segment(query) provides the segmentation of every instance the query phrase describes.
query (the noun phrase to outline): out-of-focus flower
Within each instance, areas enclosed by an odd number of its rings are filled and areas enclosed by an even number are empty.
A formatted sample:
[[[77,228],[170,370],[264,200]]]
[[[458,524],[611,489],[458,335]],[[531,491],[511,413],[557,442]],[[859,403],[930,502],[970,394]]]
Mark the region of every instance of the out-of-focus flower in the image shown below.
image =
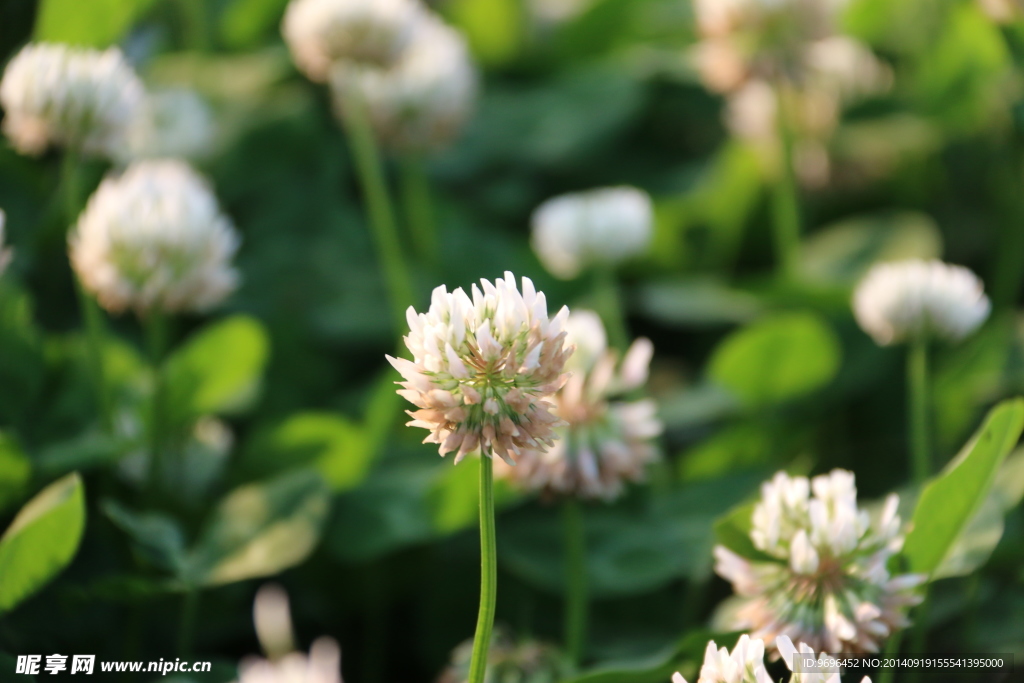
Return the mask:
[[[215,129],[213,115],[207,103],[194,91],[182,88],[172,88],[149,93],[127,132],[125,144],[119,155],[125,161],[149,158],[173,158],[198,159],[208,155],[215,140]]]
[[[429,310],[419,315],[411,306],[406,315],[411,330],[404,340],[414,360],[386,357],[405,379],[398,393],[418,407],[408,425],[425,428],[431,432],[423,443],[438,443],[441,456],[456,451],[456,461],[479,448],[486,457],[496,454],[511,465],[523,450],[545,450],[557,438],[553,429],[559,422],[548,399],[564,383],[563,367],[573,348],[564,345],[567,308],[563,307],[553,319],[548,317],[545,295],[536,291],[531,280],[523,277],[521,294],[510,271],[502,279],[471,286],[472,299],[460,288],[451,293],[442,285],[434,290]]]
[[[121,175],[106,178],[89,201],[69,239],[71,261],[84,287],[95,295],[103,306],[114,313],[130,308],[141,315],[154,308],[166,312],[197,311],[208,309],[220,303],[235,287],[238,277],[230,262],[240,242],[231,222],[221,211],[211,187],[183,161],[137,161]]]
[[[901,548],[904,539],[897,511],[898,496],[890,495],[878,520],[872,520],[867,512],[857,508],[854,474],[841,469],[810,480],[780,472],[762,486],[762,496],[753,513],[750,537],[755,547],[777,561],[750,561],[722,546],[715,546],[716,573],[730,581],[743,602],[732,618],[731,628],[750,631],[752,636],[773,643],[778,636],[788,636],[820,652],[876,652],[888,635],[908,625],[906,610],[922,600],[915,590],[927,577],[910,574],[891,577],[887,568],[888,559]]]
[[[937,261],[910,260],[901,262],[878,264],[871,269],[857,287],[853,299],[854,314],[861,327],[880,345],[899,343],[924,335],[951,341],[959,341],[972,333],[987,319],[991,306],[978,277],[966,268]]]
[[[776,649],[788,668],[793,673],[788,683],[839,683],[840,677],[840,671],[838,667],[823,666],[827,662],[822,662],[819,656],[812,648],[801,642],[797,648],[788,636],[780,635],[775,642]],[[860,683],[871,683],[870,678],[866,677]],[[805,665],[811,661],[815,663],[809,666]],[[803,658],[803,662],[798,660]]]
[[[254,603],[253,618],[259,641],[265,653],[272,659],[276,659],[294,650],[294,638],[288,596],[284,589],[275,584],[268,584],[261,587],[257,593]]]
[[[3,130],[18,151],[28,154],[39,154],[52,144],[67,146],[90,154],[112,156],[123,143],[123,134],[135,116],[144,96],[142,84],[119,50],[112,48],[105,51],[79,49],[57,44],[30,44],[22,49],[9,63],[0,82],[0,103],[5,111]]]
[[[602,264],[616,264],[643,253],[649,245],[652,234],[653,211],[650,198],[644,191],[631,187],[612,187],[559,196],[546,201],[537,208],[532,217],[532,244],[535,252],[542,263],[552,274],[564,279],[574,278],[587,267]]]
[[[564,679],[569,672],[564,659],[554,647],[534,640],[514,641],[500,627],[495,630],[488,653],[484,683],[556,683]],[[473,644],[473,640],[467,640],[456,647],[452,654],[449,665],[439,675],[436,683],[466,683],[469,679],[469,673]]]
[[[416,25],[424,15],[423,7],[415,0],[290,0],[283,20],[282,32],[296,64],[311,81],[326,82],[332,68],[338,61],[377,67],[389,67],[396,63],[409,43]]]
[[[1024,14],[1024,3],[1019,0],[978,0],[981,9],[995,22],[1004,24],[1013,22],[1019,20]]]
[[[764,666],[765,645],[763,641],[743,634],[731,653],[725,648],[718,649],[714,641],[709,641],[697,683],[773,683]],[[673,683],[687,683],[681,674],[675,673],[672,678]]]
[[[12,255],[10,248],[4,248],[4,243],[6,216],[4,211],[0,209],[0,276],[2,276],[10,262]]]
[[[443,147],[457,135],[473,109],[477,90],[477,77],[464,38],[455,30],[433,15],[427,14],[417,23],[407,47],[394,65],[389,68],[370,67],[352,62],[338,62],[331,72],[331,85],[336,107],[343,109],[353,97],[366,109],[377,136],[388,147],[401,151],[423,151]]]
[[[257,658],[244,659],[239,666],[239,676],[236,683],[342,683],[340,671],[340,650],[336,642],[329,638],[324,637],[319,639],[312,644],[309,654],[293,652],[273,661]]]
[[[552,494],[611,500],[620,495],[625,481],[641,481],[646,467],[658,453],[652,440],[662,433],[662,425],[656,416],[656,406],[653,400],[611,400],[614,396],[639,388],[646,382],[653,346],[647,338],[636,339],[620,364],[615,352],[606,348],[606,334],[600,318],[591,311],[581,310],[572,312],[566,323],[567,343],[574,345],[576,350],[565,366],[571,377],[554,397],[555,415],[566,423],[557,429],[558,439],[546,452],[524,451],[513,468],[497,463],[495,474],[514,481],[528,490]]]

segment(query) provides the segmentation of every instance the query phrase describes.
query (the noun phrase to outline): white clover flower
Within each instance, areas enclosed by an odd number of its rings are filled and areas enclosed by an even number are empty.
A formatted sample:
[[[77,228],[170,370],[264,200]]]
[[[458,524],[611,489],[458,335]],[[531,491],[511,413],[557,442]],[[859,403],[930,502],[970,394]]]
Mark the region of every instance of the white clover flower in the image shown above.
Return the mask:
[[[194,91],[183,88],[171,88],[148,93],[144,103],[126,133],[126,142],[118,156],[124,161],[152,158],[173,158],[198,159],[208,155],[215,141],[215,128],[213,114],[208,104]]]
[[[599,264],[616,264],[643,253],[649,245],[652,236],[653,210],[650,198],[644,191],[631,187],[612,187],[559,196],[545,202],[535,210],[532,220],[532,246],[542,264],[553,274],[564,279],[574,278],[587,267]]]
[[[820,652],[875,652],[887,636],[908,625],[906,610],[922,600],[914,591],[927,577],[909,574],[891,577],[887,568],[888,559],[902,547],[903,537],[897,511],[898,497],[891,494],[878,521],[857,507],[854,475],[842,469],[810,480],[780,472],[762,487],[762,496],[753,513],[750,537],[755,547],[775,560],[754,561],[743,558],[722,546],[715,547],[716,572],[732,583],[735,591],[743,600],[730,627],[751,632],[752,636],[772,643],[778,636],[788,636]]]
[[[22,49],[8,64],[0,84],[0,103],[5,111],[3,129],[17,151],[27,154],[39,154],[51,145],[68,146],[89,154],[112,156],[123,142],[123,133],[135,116],[143,98],[144,87],[119,50],[112,48],[105,51],[78,49],[56,44],[30,44]]]
[[[334,640],[325,637],[319,639],[313,643],[308,656],[302,653],[293,652],[273,661],[257,658],[243,660],[239,667],[239,676],[236,683],[342,683],[340,668],[340,650]]]
[[[406,315],[411,330],[404,340],[414,360],[386,357],[405,379],[398,393],[420,409],[411,412],[409,425],[431,430],[424,443],[438,443],[441,456],[456,451],[456,461],[478,449],[488,458],[495,454],[510,464],[525,450],[545,450],[556,437],[553,429],[559,422],[547,400],[566,380],[561,371],[573,349],[565,347],[563,326],[569,313],[565,307],[549,320],[545,295],[536,291],[530,279],[523,277],[521,294],[511,273],[506,271],[504,279],[472,285],[472,299],[460,288],[450,293],[443,285],[434,290],[429,311],[419,315],[411,306]]]
[[[852,302],[854,314],[860,326],[880,345],[899,343],[921,336],[933,336],[950,341],[959,341],[974,332],[988,317],[991,307],[979,278],[966,268],[937,261],[910,260],[876,265],[867,274],[857,287]]]
[[[0,275],[1,277],[12,259],[12,253],[10,249],[3,247],[4,243],[6,216],[4,211],[0,209]]]
[[[653,440],[662,433],[663,426],[656,416],[656,406],[653,400],[612,400],[616,396],[637,389],[646,382],[653,346],[647,338],[636,339],[620,364],[615,351],[607,349],[605,330],[599,317],[591,311],[581,310],[571,313],[566,323],[567,343],[575,346],[575,352],[565,366],[571,376],[553,398],[555,415],[566,423],[555,430],[559,438],[547,452],[524,451],[513,468],[496,463],[495,475],[514,481],[525,489],[552,495],[564,495],[611,500],[620,494],[626,481],[642,481],[646,467],[658,455]]]
[[[84,287],[95,295],[103,307],[115,313],[131,308],[140,315],[153,308],[166,312],[201,311],[217,305],[236,287],[238,277],[230,262],[238,246],[239,239],[229,219],[221,212],[216,198],[207,182],[182,161],[137,161],[121,175],[106,178],[90,199],[69,239],[71,262]]]
[[[725,647],[718,649],[714,641],[708,643],[697,683],[773,683],[764,666],[765,645],[763,641],[744,634],[740,637],[731,654]],[[687,683],[680,673],[675,673],[672,678],[673,683]]]
[[[433,15],[427,15],[418,22],[407,47],[398,61],[391,68],[368,67],[348,62],[339,62],[331,72],[331,85],[336,107],[342,110],[351,98],[357,98],[366,109],[377,136],[388,147],[402,151],[421,151],[435,149],[450,143],[460,131],[472,112],[477,92],[477,75],[463,36]]]
[[[887,91],[892,86],[893,76],[891,69],[877,58],[867,45],[845,36],[834,35],[807,45],[805,57],[808,85],[811,89],[832,92],[840,101],[850,101]]]
[[[348,62],[370,66],[389,67],[398,60],[409,43],[417,23],[425,15],[422,6],[415,0],[290,0],[282,24],[282,32],[297,66],[314,82],[326,82],[332,66],[339,62]]]

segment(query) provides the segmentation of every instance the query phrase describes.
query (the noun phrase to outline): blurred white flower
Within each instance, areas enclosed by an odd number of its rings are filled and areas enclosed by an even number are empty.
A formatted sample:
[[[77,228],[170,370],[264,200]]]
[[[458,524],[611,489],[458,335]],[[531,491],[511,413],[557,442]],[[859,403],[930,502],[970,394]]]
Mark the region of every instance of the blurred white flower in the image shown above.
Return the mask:
[[[865,44],[845,36],[834,35],[812,43],[807,47],[805,56],[808,88],[830,92],[840,100],[845,102],[887,91],[892,86],[893,76],[891,69],[879,60]]]
[[[636,339],[620,364],[616,352],[606,348],[605,330],[599,316],[591,311],[581,310],[571,313],[566,323],[567,343],[575,346],[575,352],[565,365],[571,376],[553,398],[555,415],[566,423],[555,430],[559,438],[547,452],[524,451],[513,468],[497,462],[495,474],[513,481],[528,490],[552,494],[611,500],[620,494],[626,481],[642,481],[646,467],[658,454],[653,441],[664,429],[656,416],[656,406],[653,400],[611,400],[616,396],[639,388],[646,382],[653,346],[647,338]]]
[[[0,210],[0,276],[2,276],[10,262],[12,257],[11,249],[4,247],[5,230],[6,216],[4,210]]]
[[[425,15],[416,25],[408,45],[396,63],[389,68],[369,67],[352,62],[338,62],[331,72],[331,85],[336,107],[343,109],[351,98],[358,98],[365,107],[377,135],[384,144],[394,149],[406,151],[421,151],[439,148],[451,142],[461,130],[472,111],[477,91],[477,75],[464,39],[461,34],[433,15]]]
[[[296,64],[311,81],[326,82],[332,66],[339,62],[347,62],[369,66],[389,67],[398,60],[409,43],[417,23],[425,13],[421,4],[416,0],[290,0],[282,24],[282,32]]]
[[[208,104],[194,91],[183,88],[170,88],[149,93],[127,131],[125,144],[119,155],[124,162],[148,158],[172,158],[199,159],[209,154],[216,138],[213,114]]]
[[[235,288],[238,277],[230,262],[240,241],[230,221],[221,211],[211,187],[183,161],[137,161],[121,175],[106,178],[90,199],[69,239],[71,262],[84,287],[95,295],[103,306],[114,313],[130,309],[141,315],[153,308],[166,312],[201,311],[217,305]]]
[[[309,655],[293,652],[273,661],[257,658],[244,659],[239,666],[239,676],[236,683],[342,683],[340,668],[340,650],[336,642],[329,638],[324,637],[319,639],[312,644]]]
[[[567,310],[564,306],[554,318],[548,317],[545,295],[536,291],[530,279],[523,277],[521,294],[512,273],[506,271],[504,279],[473,285],[471,299],[461,287],[450,294],[443,285],[434,290],[428,313],[418,314],[411,306],[406,315],[411,330],[404,340],[414,360],[386,357],[405,379],[398,393],[420,409],[410,412],[410,426],[422,427],[432,432],[423,442],[439,444],[439,453],[457,452],[456,461],[479,448],[486,457],[497,455],[510,464],[525,450],[544,450],[557,438],[552,428],[560,423],[547,399],[564,383],[563,367],[572,350],[564,345]]]
[[[901,522],[896,513],[899,497],[890,495],[878,520],[872,520],[867,512],[857,507],[854,475],[842,469],[810,480],[780,472],[762,486],[762,496],[753,513],[750,537],[755,547],[776,560],[750,561],[721,546],[715,547],[716,573],[730,581],[742,604],[728,627],[751,632],[752,636],[771,643],[784,634],[820,652],[876,652],[887,636],[908,625],[906,610],[921,601],[915,590],[927,577],[909,574],[891,577],[886,564],[902,546]]]
[[[258,638],[263,649],[272,659],[276,659],[294,650],[294,639],[288,595],[284,589],[275,584],[266,584],[258,590],[254,603],[253,618]]]
[[[555,648],[545,643],[530,639],[515,641],[499,626],[494,630],[487,656],[485,683],[547,683],[564,680],[569,673],[564,659]],[[453,651],[448,665],[437,678],[437,683],[468,683],[473,644],[471,639],[459,644]]]
[[[871,269],[857,287],[853,297],[853,310],[859,325],[880,345],[900,343],[922,335],[934,336],[949,341],[958,341],[969,335],[987,319],[991,306],[978,277],[966,268],[937,261],[909,261],[878,264]]]
[[[997,23],[1010,23],[1019,19],[1024,15],[1024,2],[1021,0],[977,0],[984,13]]]
[[[22,49],[7,65],[0,86],[0,103],[5,111],[3,130],[17,150],[26,154],[39,154],[51,145],[64,145],[89,154],[112,156],[123,143],[123,134],[137,113],[144,96],[143,86],[132,68],[116,48],[100,51],[74,48],[57,44],[30,44]]]
[[[564,279],[571,279],[590,266],[602,264],[616,264],[645,252],[649,245],[653,230],[653,210],[650,197],[644,191],[630,187],[612,187],[564,195],[547,200],[535,210],[532,220],[532,246],[540,261],[552,274]]]
[[[744,634],[739,639],[731,654],[725,647],[718,649],[714,641],[708,643],[697,683],[773,683],[764,666],[765,645],[763,641]],[[687,683],[680,673],[675,673],[672,678],[673,683]]]
[[[819,656],[812,648],[801,642],[797,648],[788,636],[780,635],[775,642],[776,649],[792,674],[788,683],[840,683],[840,671],[838,667],[824,667],[818,668]],[[816,662],[810,666],[801,666],[802,662],[796,661],[798,656],[806,661],[810,660]],[[865,677],[860,683],[871,683],[869,678]]]

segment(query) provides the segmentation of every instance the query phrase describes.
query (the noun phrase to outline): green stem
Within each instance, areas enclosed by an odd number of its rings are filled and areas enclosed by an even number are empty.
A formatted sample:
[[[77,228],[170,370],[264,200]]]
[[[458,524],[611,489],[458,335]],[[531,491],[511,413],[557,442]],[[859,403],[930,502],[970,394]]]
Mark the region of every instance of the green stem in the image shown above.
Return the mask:
[[[468,683],[483,683],[485,677],[495,613],[497,581],[497,566],[495,520],[493,489],[493,463],[490,457],[481,454],[480,473],[480,508],[481,568],[481,581],[480,602],[469,673]]]
[[[913,474],[913,481],[920,486],[931,474],[932,467],[930,449],[928,356],[928,341],[922,337],[912,341],[908,350],[907,368],[908,400],[910,431],[911,470]]]
[[[778,268],[781,275],[792,278],[796,275],[799,266],[801,223],[799,201],[793,157],[794,137],[789,109],[789,88],[779,86],[776,90],[777,106],[777,121],[782,158],[782,167],[772,191],[772,203],[774,238]]]
[[[165,395],[163,363],[168,346],[168,319],[161,311],[151,310],[146,315],[144,323],[153,377],[150,425],[150,450],[151,454],[150,471],[150,489],[158,493],[162,476],[166,469],[166,458],[165,449],[166,431],[164,421]]]
[[[405,309],[413,303],[413,289],[403,255],[381,158],[377,144],[363,105],[358,95],[353,94],[348,97],[341,108],[345,128],[348,135],[357,171],[364,193],[377,250],[387,281],[396,328],[400,330],[405,324]]]
[[[886,644],[883,657],[888,658],[894,657],[899,653],[902,636],[902,631],[895,631],[889,638]],[[895,667],[881,667],[878,672],[878,683],[893,683],[895,672]]]
[[[429,180],[422,158],[410,153],[402,159],[401,172],[402,192],[406,218],[417,253],[424,264],[436,267],[438,258],[438,249],[436,229]]]
[[[183,596],[182,608],[179,625],[178,640],[178,653],[181,658],[185,659],[191,656],[199,604],[199,593],[197,589],[189,586]]]
[[[922,655],[926,653],[927,643],[927,623],[929,615],[929,588],[926,583],[923,590],[923,599],[919,606],[916,608],[914,622],[911,634],[911,645],[909,654],[913,656]],[[908,680],[912,683],[916,683],[920,678],[921,669],[912,669]]]
[[[614,269],[610,267],[600,267],[595,271],[594,292],[595,304],[606,326],[610,346],[624,352],[629,344],[629,337],[619,284]]]
[[[103,350],[105,334],[105,326],[102,313],[97,303],[85,290],[80,280],[75,277],[75,288],[81,316],[86,329],[86,349],[89,378],[94,390],[97,410],[102,428],[107,434],[113,431],[112,408],[106,385]],[[67,150],[64,156],[61,168],[61,190],[63,197],[65,220],[69,231],[76,222],[83,204],[79,156],[75,151]]]
[[[566,565],[565,587],[566,593],[564,619],[566,653],[574,666],[579,666],[585,652],[586,630],[588,611],[588,591],[586,567],[586,548],[585,529],[581,506],[578,500],[569,496],[563,503],[564,548]]]

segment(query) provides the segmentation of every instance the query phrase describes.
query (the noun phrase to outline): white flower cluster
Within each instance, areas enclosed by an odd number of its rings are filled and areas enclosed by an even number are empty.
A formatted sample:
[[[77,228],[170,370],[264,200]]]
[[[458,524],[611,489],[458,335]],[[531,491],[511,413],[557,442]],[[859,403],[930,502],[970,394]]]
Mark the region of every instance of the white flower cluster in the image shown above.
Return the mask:
[[[565,680],[569,673],[564,657],[555,647],[532,639],[515,640],[499,625],[494,631],[487,655],[486,671],[484,680],[490,683],[536,683]],[[437,678],[437,683],[468,683],[474,641],[468,640],[459,644],[453,651],[448,665]]]
[[[96,296],[102,306],[113,312],[131,309],[141,315],[153,308],[166,312],[199,311],[214,307],[236,287],[237,275],[230,262],[238,246],[238,237],[230,221],[221,211],[210,186],[183,161],[137,161],[121,175],[106,178],[89,201],[69,239],[71,261],[84,287]]]
[[[866,511],[858,509],[854,474],[840,469],[810,480],[780,472],[762,487],[762,496],[754,510],[750,537],[755,547],[776,560],[751,561],[722,546],[715,546],[716,572],[731,583],[743,603],[734,616],[732,628],[751,631],[753,636],[771,642],[784,634],[817,650],[832,652],[876,652],[884,639],[897,630],[907,626],[906,610],[921,601],[915,590],[927,577],[909,574],[891,577],[887,568],[888,559],[902,547],[901,521],[897,515],[898,496],[890,495],[878,520],[872,520]]]
[[[320,638],[312,644],[309,655],[297,652],[289,653],[276,660],[254,659],[244,660],[239,667],[239,677],[236,683],[342,683],[340,671],[340,650],[335,642],[328,638]]]
[[[972,333],[988,318],[991,306],[978,277],[966,268],[937,261],[913,260],[875,265],[856,288],[853,299],[853,310],[859,325],[880,345],[899,343],[922,336],[932,336],[949,341],[959,341]]]
[[[740,636],[739,640],[731,653],[725,648],[718,649],[714,641],[709,642],[705,653],[705,657],[697,683],[774,683],[764,665],[765,646],[764,641],[744,635]],[[839,683],[840,678],[838,670],[806,671],[793,660],[797,654],[817,658],[815,650],[801,642],[798,649],[786,635],[778,636],[775,645],[792,674],[788,683]],[[677,672],[672,677],[673,683],[686,683],[685,678]],[[871,683],[870,677],[864,677],[860,683]]]
[[[497,455],[510,464],[525,450],[545,450],[557,438],[552,428],[560,422],[547,399],[562,386],[564,365],[572,350],[564,345],[567,308],[563,307],[553,319],[548,317],[545,295],[536,291],[530,279],[523,277],[521,294],[512,273],[506,271],[504,279],[472,285],[472,298],[460,288],[450,293],[443,285],[434,290],[428,313],[418,314],[411,306],[406,316],[411,330],[404,340],[414,360],[387,358],[405,379],[398,393],[418,407],[409,425],[425,428],[431,432],[424,442],[439,444],[440,455],[457,452],[456,461],[479,448],[484,456]]]
[[[554,412],[566,425],[556,429],[559,438],[547,452],[526,451],[518,458],[515,468],[496,464],[496,475],[509,479],[528,490],[551,494],[611,500],[620,494],[626,481],[641,481],[644,477],[646,467],[657,454],[653,441],[664,429],[656,416],[656,406],[653,400],[611,400],[616,396],[639,388],[646,382],[653,346],[647,338],[636,339],[620,364],[615,351],[607,349],[605,330],[599,317],[592,311],[581,310],[571,313],[566,324],[566,342],[577,349],[565,366],[571,377],[553,398]]]
[[[555,276],[565,279],[575,278],[586,268],[603,264],[616,264],[641,254],[648,248],[653,233],[653,210],[650,197],[644,191],[631,187],[612,187],[559,196],[546,201],[537,208],[532,217],[532,241],[533,249],[544,266]]]
[[[136,115],[144,99],[144,90],[141,82],[120,51],[114,48],[103,51],[73,48],[56,44],[30,44],[22,49],[7,65],[0,86],[0,103],[5,111],[3,130],[19,152],[38,155],[51,145],[63,145],[89,154],[113,156],[124,143],[125,132]]]
[[[378,137],[392,150],[424,152],[449,144],[471,114],[477,91],[477,76],[463,37],[415,0],[292,0],[284,18],[283,33],[297,65],[313,82],[329,82],[336,107],[341,115],[354,103],[365,108]]]

